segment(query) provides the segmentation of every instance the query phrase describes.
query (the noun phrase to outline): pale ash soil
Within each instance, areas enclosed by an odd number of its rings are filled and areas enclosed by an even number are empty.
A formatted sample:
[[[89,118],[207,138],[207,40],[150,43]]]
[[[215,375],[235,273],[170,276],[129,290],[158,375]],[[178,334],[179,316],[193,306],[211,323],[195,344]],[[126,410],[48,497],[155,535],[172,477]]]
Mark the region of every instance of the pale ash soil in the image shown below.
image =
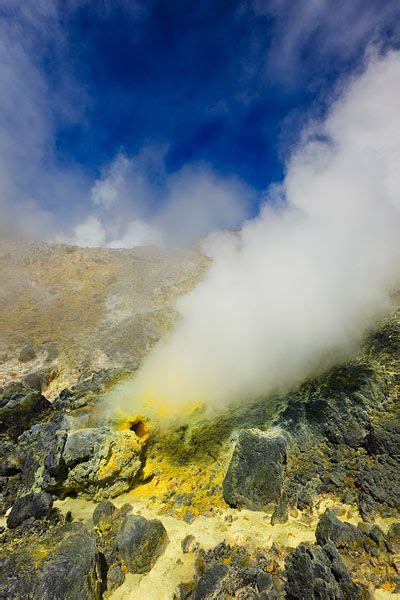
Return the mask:
[[[118,250],[99,248],[83,248],[61,245],[14,243],[0,246],[0,387],[34,373],[39,374],[46,397],[51,398],[64,387],[69,387],[92,372],[101,369],[135,370],[142,358],[165,331],[170,328],[176,317],[173,307],[174,300],[180,295],[190,290],[201,278],[209,260],[196,251],[189,249],[161,250],[151,247],[140,247],[130,250]],[[21,350],[29,350],[26,356],[21,355]]]

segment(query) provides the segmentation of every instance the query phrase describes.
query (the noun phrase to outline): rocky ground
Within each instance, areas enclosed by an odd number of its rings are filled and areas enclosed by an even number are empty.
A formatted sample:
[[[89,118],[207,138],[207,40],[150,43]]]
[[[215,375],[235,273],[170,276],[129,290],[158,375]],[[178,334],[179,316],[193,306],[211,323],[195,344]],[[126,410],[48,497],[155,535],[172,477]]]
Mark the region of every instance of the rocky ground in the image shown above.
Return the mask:
[[[5,517],[0,539],[0,598],[140,598],[211,599],[240,598],[336,599],[394,597],[400,593],[399,453],[400,315],[395,312],[370,333],[359,356],[284,396],[236,406],[211,417],[197,410],[183,423],[162,428],[139,411],[120,420],[106,415],[102,408],[107,390],[136,369],[141,359],[174,320],[172,299],[194,285],[206,267],[206,259],[189,250],[162,254],[148,248],[126,251],[72,249],[68,247],[37,246],[3,254],[2,317],[3,387],[0,394],[0,511]]]
[[[188,249],[160,251],[152,247],[142,247],[129,250],[114,250],[102,248],[81,248],[73,246],[42,244],[0,244],[0,386],[26,378],[28,383],[41,388],[51,400],[65,387],[70,386],[100,369],[134,371],[143,357],[166,330],[170,328],[175,318],[172,303],[176,296],[189,290],[199,279],[207,266],[207,259],[195,251]]]

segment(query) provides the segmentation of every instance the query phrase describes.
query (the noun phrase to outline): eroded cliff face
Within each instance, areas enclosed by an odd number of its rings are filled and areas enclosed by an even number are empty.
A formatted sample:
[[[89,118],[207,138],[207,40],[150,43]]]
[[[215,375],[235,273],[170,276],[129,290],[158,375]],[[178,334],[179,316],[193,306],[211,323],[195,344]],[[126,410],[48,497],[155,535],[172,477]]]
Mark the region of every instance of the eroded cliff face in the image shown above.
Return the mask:
[[[400,314],[395,312],[371,332],[359,356],[287,394],[232,406],[212,414],[199,406],[188,413],[166,420],[133,403],[129,414],[110,411],[108,391],[132,374],[151,347],[174,321],[173,298],[191,288],[206,270],[207,259],[189,249],[164,254],[149,248],[129,251],[89,250],[62,247],[36,246],[1,255],[8,285],[2,287],[4,336],[0,407],[1,509],[5,523],[0,551],[2,573],[0,594],[6,597],[53,597],[56,592],[63,598],[99,598],[111,595],[116,598],[365,598],[374,590],[375,595],[399,592],[399,476]],[[73,582],[65,565],[72,560],[79,577]]]

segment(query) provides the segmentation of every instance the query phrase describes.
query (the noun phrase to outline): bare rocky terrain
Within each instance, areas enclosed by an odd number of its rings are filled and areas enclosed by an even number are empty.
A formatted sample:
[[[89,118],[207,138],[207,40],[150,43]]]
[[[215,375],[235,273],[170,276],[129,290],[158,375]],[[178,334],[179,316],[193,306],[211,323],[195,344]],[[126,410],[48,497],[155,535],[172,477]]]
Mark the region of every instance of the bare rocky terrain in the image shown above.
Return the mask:
[[[161,251],[153,247],[142,247],[130,250],[117,250],[59,245],[14,243],[0,246],[0,386],[25,377],[39,377],[48,398],[52,398],[57,392],[100,369],[135,370],[143,357],[166,330],[170,329],[175,317],[172,305],[176,297],[192,288],[200,278],[207,264],[207,259],[198,252],[188,249]]]
[[[373,328],[357,356],[287,394],[230,407],[211,417],[199,409],[177,424],[163,425],[138,412],[118,418],[102,410],[106,391],[126,376],[132,377],[142,358],[175,321],[174,298],[191,289],[206,271],[208,259],[191,248],[164,252],[151,248],[128,250],[86,249],[67,246],[17,245],[0,248],[1,269],[0,510],[4,520],[0,530],[0,598],[65,599],[135,598],[144,599],[333,599],[396,598],[400,593],[399,459],[400,313],[395,312]]]

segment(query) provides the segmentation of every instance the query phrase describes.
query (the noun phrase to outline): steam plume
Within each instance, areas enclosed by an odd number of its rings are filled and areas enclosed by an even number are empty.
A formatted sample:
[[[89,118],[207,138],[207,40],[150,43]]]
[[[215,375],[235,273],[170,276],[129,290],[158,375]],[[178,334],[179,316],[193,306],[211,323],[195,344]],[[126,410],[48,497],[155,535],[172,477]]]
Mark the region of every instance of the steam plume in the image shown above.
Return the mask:
[[[323,122],[310,124],[288,163],[284,183],[270,189],[259,217],[245,224],[239,234],[219,233],[207,242],[206,251],[213,256],[213,263],[204,280],[176,304],[182,320],[171,334],[158,345],[145,362],[134,381],[114,391],[109,400],[119,402],[125,410],[133,410],[137,401],[180,410],[186,403],[201,402],[217,407],[231,401],[239,401],[290,388],[353,352],[373,322],[392,308],[390,294],[399,281],[400,253],[400,54],[393,52],[382,58],[372,58],[363,73],[347,83]]]

